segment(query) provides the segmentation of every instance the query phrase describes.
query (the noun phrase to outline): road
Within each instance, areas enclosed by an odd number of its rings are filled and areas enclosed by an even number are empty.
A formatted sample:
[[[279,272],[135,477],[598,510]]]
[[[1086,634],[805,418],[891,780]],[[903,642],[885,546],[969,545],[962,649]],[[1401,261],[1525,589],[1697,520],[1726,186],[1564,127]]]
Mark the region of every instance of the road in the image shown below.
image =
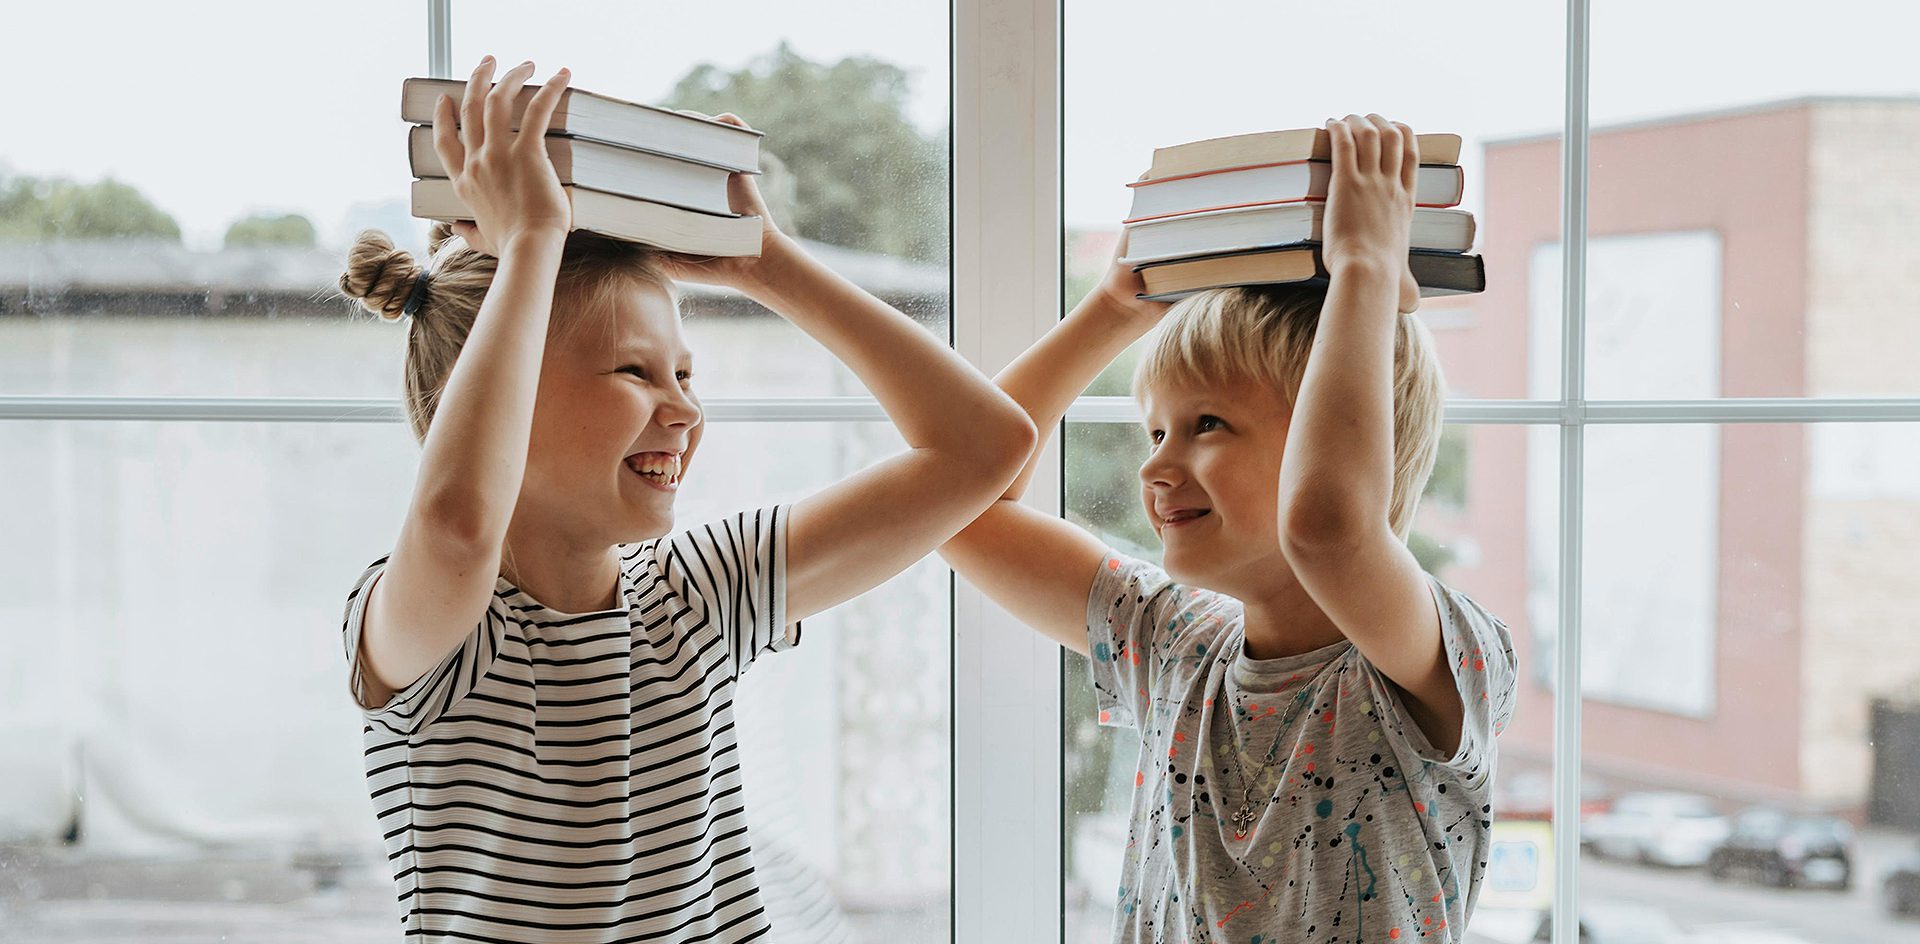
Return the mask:
[[[1700,870],[1681,870],[1611,862],[1588,855],[1582,856],[1580,882],[1583,896],[1591,900],[1614,900],[1661,907],[1684,929],[1694,931],[1726,926],[1760,927],[1792,934],[1810,944],[1870,944],[1920,941],[1920,920],[1896,918],[1886,911],[1880,898],[1880,880],[1891,863],[1915,847],[1913,837],[1883,832],[1866,832],[1859,836],[1852,890],[1845,892],[1809,889],[1780,889],[1739,881],[1717,881]]]

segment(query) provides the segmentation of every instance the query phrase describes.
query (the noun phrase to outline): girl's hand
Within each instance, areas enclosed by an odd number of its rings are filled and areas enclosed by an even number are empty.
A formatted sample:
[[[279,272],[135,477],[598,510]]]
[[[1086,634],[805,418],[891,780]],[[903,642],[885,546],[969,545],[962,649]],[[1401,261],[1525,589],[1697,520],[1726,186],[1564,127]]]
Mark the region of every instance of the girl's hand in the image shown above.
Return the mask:
[[[757,257],[716,257],[669,253],[666,257],[667,271],[675,280],[731,287],[749,292],[758,285],[758,270],[762,262],[784,250],[792,248],[790,242],[778,229],[759,190],[754,174],[736,173],[730,175],[728,186],[730,209],[743,216],[757,216],[762,224],[761,254]],[[709,116],[690,110],[680,110],[683,114],[715,120],[748,129],[746,121],[731,113]]]
[[[1419,163],[1416,138],[1407,125],[1389,122],[1376,113],[1363,118],[1353,115],[1326,123],[1332,146],[1333,171],[1326,211],[1322,260],[1332,277],[1357,266],[1400,274],[1400,311],[1405,314],[1418,308],[1418,287],[1407,264],[1415,187]]]
[[[1170,307],[1169,303],[1144,300],[1136,297],[1145,292],[1144,279],[1125,261],[1131,233],[1123,228],[1106,272],[1089,297],[1088,301],[1096,301],[1124,317],[1141,321],[1150,326],[1158,323]]]
[[[452,229],[477,250],[495,256],[523,238],[564,239],[571,226],[571,204],[549,159],[544,140],[552,114],[571,76],[567,69],[558,70],[534,95],[523,116],[519,133],[512,131],[513,102],[535,67],[530,60],[504,73],[498,86],[491,83],[495,60],[485,56],[470,77],[457,112],[452,97],[442,95],[436,105],[433,127],[434,148],[448,170],[456,194],[474,212],[474,222],[455,222]]]

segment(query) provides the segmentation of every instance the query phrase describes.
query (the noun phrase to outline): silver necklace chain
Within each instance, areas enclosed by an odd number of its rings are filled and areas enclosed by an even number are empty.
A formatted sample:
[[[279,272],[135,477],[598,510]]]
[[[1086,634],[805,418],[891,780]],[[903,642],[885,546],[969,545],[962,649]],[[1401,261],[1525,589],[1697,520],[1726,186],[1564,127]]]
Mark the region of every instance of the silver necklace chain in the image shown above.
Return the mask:
[[[1237,839],[1244,839],[1251,834],[1254,823],[1259,819],[1255,807],[1266,804],[1254,801],[1255,783],[1247,774],[1244,758],[1246,754],[1246,744],[1235,737],[1233,767],[1243,786],[1241,806],[1231,817]],[[1282,715],[1274,739],[1258,772],[1262,780],[1278,761],[1278,749],[1280,741],[1291,723],[1298,715],[1297,707],[1289,706],[1289,711]],[[1235,656],[1244,654],[1245,639],[1241,636]],[[1247,712],[1249,727],[1254,719],[1252,712]],[[1234,708],[1244,708],[1239,704],[1234,704]]]

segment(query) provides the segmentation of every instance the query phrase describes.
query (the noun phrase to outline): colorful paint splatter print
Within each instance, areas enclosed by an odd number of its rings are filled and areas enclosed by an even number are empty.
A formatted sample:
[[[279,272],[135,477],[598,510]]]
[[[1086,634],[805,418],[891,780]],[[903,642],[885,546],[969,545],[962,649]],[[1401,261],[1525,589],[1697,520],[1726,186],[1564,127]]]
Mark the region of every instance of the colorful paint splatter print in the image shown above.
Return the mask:
[[[1244,657],[1242,607],[1229,596],[1179,585],[1151,564],[1109,553],[1088,601],[1089,645],[1101,722],[1138,728],[1142,743],[1113,938],[1123,944],[1192,942],[1352,944],[1459,941],[1486,867],[1496,736],[1508,722],[1514,697],[1514,661],[1508,629],[1476,603],[1433,578],[1445,646],[1466,711],[1457,752],[1441,755],[1405,714],[1394,686],[1347,642],[1271,661]]]

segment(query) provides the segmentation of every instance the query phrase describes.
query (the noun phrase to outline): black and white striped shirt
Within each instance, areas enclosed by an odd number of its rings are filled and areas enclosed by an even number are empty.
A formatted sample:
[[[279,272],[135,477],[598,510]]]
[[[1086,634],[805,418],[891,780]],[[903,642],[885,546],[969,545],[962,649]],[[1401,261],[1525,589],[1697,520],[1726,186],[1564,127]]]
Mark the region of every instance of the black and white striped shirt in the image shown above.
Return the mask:
[[[622,548],[616,609],[569,615],[546,608],[502,577],[481,623],[442,663],[378,708],[365,708],[358,644],[368,589],[387,565],[384,557],[364,573],[349,596],[344,629],[353,696],[363,706],[368,783],[396,881],[408,940],[504,942],[735,942],[769,938],[770,918],[755,873],[745,820],[733,710],[736,681],[759,654],[798,644],[799,627],[785,627],[786,508],[775,506]]]

